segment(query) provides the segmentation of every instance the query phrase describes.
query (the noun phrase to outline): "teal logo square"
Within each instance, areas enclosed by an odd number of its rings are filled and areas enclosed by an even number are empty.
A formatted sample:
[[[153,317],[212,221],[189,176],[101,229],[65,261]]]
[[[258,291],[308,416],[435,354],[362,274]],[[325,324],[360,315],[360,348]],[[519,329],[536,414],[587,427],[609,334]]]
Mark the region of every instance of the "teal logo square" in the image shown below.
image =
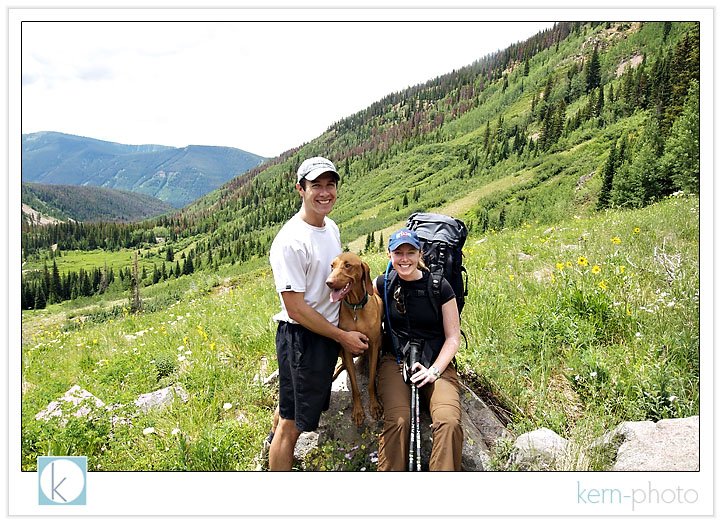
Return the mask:
[[[46,456],[37,458],[39,505],[86,505],[87,457],[67,456]]]

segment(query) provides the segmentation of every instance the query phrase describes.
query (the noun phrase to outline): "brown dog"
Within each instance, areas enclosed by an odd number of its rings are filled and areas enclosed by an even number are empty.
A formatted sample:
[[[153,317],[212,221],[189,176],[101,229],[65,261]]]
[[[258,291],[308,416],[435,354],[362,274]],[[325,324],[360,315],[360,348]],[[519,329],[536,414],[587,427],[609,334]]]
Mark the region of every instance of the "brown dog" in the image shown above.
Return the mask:
[[[384,413],[377,397],[375,383],[376,371],[381,343],[381,324],[383,309],[381,298],[374,293],[368,265],[356,254],[345,252],[335,258],[332,263],[332,270],[326,282],[331,291],[330,301],[335,302],[342,300],[339,319],[339,328],[349,331],[358,331],[368,336],[368,349],[364,355],[367,359],[369,372],[369,399],[371,415],[377,420]],[[353,354],[341,349],[340,354],[343,362],[335,369],[334,378],[345,368],[348,372],[351,384],[353,403],[353,420],[357,425],[361,425],[365,417],[357,384],[353,359]]]

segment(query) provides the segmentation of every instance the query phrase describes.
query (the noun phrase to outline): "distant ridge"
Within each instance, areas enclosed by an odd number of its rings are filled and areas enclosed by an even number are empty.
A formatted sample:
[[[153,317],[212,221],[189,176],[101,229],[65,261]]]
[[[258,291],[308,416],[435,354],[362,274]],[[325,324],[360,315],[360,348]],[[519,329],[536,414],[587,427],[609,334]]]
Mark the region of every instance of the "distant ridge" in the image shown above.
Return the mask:
[[[192,145],[180,148],[152,144],[138,145],[128,145],[51,131],[45,131],[22,135],[22,182],[105,187],[113,189],[136,192],[155,197],[175,207],[181,207],[207,194],[226,182],[265,162],[266,158],[236,148]]]
[[[35,224],[62,221],[93,222],[136,222],[162,215],[176,209],[169,204],[150,196],[131,192],[98,187],[25,183],[22,186],[22,199],[24,220]]]

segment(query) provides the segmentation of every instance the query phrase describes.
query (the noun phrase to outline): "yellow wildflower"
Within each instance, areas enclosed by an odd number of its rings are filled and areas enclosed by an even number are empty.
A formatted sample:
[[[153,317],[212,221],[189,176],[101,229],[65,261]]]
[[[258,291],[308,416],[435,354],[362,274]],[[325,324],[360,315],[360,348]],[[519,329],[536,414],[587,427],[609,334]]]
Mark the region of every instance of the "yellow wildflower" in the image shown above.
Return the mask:
[[[572,263],[569,261],[567,261],[566,265],[571,268],[572,267]]]
[[[584,256],[580,256],[577,262],[579,265],[586,266],[588,265],[588,261],[587,260]]]
[[[514,279],[514,275],[511,275],[510,273],[509,277],[510,281],[513,281]]]
[[[592,269],[592,273],[596,274],[600,272],[601,270],[601,269],[598,265],[594,265]]]
[[[613,237],[611,240],[613,243],[618,244],[622,241],[617,237]]]
[[[564,267],[564,264],[560,262],[556,263],[557,270],[558,268],[560,272],[561,271],[562,271]]]
[[[600,282],[599,282],[598,286],[602,289],[604,290],[608,289],[607,288],[605,281],[604,280]]]
[[[638,227],[637,226],[634,230],[634,232],[635,234],[640,232],[640,228]]]
[[[623,274],[625,270],[625,266],[620,264],[619,269],[620,274]]]

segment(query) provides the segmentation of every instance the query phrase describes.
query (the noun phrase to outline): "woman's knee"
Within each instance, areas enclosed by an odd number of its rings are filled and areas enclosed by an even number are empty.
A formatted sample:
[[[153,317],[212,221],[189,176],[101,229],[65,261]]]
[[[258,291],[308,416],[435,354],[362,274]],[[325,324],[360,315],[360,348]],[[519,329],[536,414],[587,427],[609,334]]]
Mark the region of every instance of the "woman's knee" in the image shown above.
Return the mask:
[[[408,432],[410,428],[410,410],[390,410],[384,412],[384,423],[386,429],[399,431]]]

